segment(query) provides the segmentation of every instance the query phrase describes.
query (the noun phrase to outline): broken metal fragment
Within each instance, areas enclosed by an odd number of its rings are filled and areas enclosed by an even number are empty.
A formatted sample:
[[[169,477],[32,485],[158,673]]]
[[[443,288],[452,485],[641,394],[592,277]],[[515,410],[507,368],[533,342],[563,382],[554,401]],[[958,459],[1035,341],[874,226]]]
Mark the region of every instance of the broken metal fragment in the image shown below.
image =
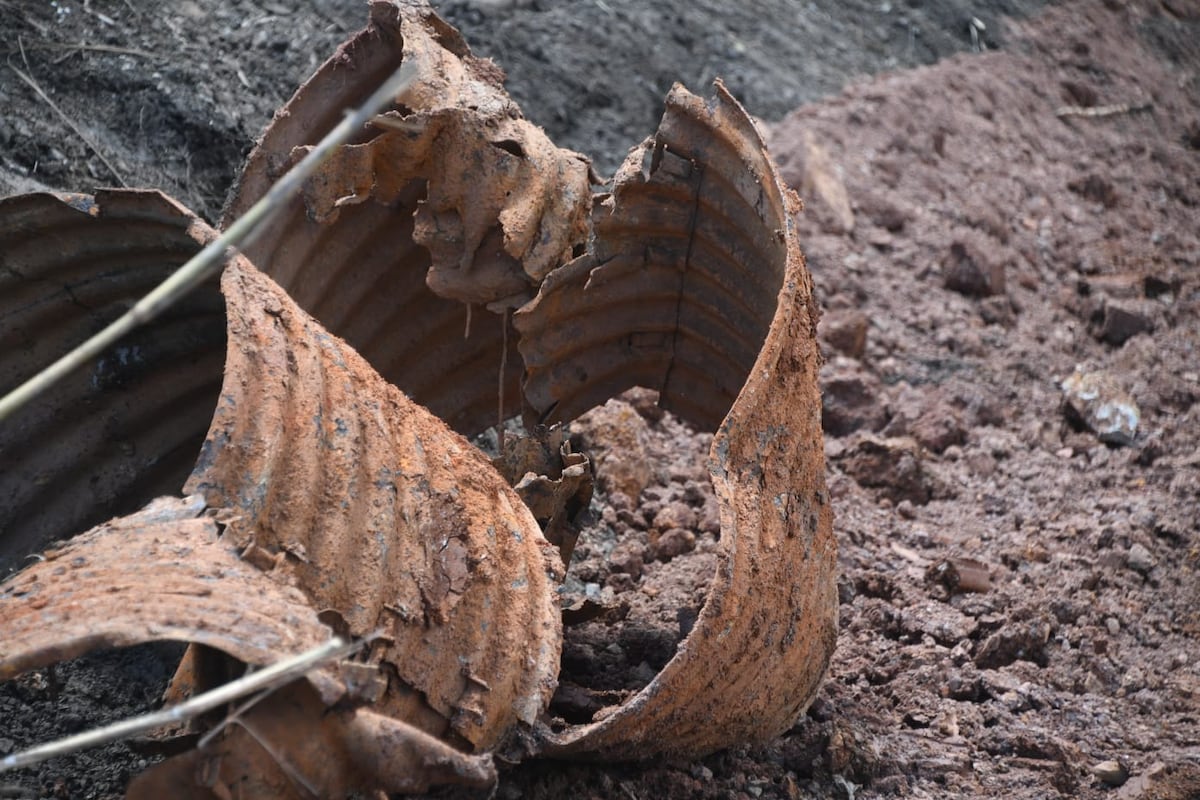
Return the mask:
[[[649,686],[625,703],[599,712],[591,723],[541,730],[540,755],[630,759],[666,754],[696,757],[739,742],[766,740],[787,729],[809,704],[829,662],[836,641],[836,550],[825,483],[818,387],[817,310],[793,224],[801,203],[779,178],[752,120],[718,81],[714,98],[705,101],[675,86],[657,135],[634,150],[614,179],[613,192],[597,208],[590,251],[547,276],[537,297],[514,315],[526,368],[525,398],[535,421],[568,420],[633,385],[660,390],[661,404],[701,428],[716,429],[708,463],[722,515],[718,566],[696,624],[675,655]]]
[[[131,512],[156,495],[177,493],[192,465],[215,406],[225,349],[224,303],[214,279],[184,299],[168,317],[160,318],[124,337],[117,347],[89,367],[76,372],[0,426],[0,580],[55,539],[76,533],[114,516]],[[0,200],[0,394],[7,393],[128,309],[198,250],[190,228],[197,220],[158,192],[127,191],[86,195],[29,194]]]
[[[418,64],[418,77],[400,106],[384,115],[352,145],[340,149],[306,188],[305,198],[292,203],[245,253],[329,329],[353,345],[382,375],[461,432],[470,436],[497,422],[497,389],[506,397],[504,417],[519,413],[521,366],[513,347],[499,388],[497,377],[505,344],[505,317],[488,312],[484,306],[515,307],[534,295],[540,280],[585,243],[592,200],[589,162],[580,154],[554,147],[541,130],[525,120],[501,87],[502,73],[492,62],[472,56],[461,36],[423,3],[374,1],[369,26],[341,46],[280,111],[251,154],[226,217],[227,224],[265,194],[272,181],[341,120],[341,110],[360,102],[377,82],[405,61]]]

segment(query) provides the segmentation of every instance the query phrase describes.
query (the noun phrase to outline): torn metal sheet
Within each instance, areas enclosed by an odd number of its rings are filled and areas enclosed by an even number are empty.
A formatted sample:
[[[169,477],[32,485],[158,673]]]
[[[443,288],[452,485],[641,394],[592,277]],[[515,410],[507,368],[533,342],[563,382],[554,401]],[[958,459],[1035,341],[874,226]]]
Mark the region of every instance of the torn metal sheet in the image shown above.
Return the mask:
[[[152,767],[132,780],[126,797],[130,800],[222,800],[232,797],[292,800],[357,796],[367,793],[422,793],[434,786],[455,784],[484,789],[496,783],[496,771],[490,755],[474,756],[459,752],[444,742],[403,723],[365,709],[330,707],[308,684],[296,683],[275,692],[237,717],[210,742]]]
[[[305,199],[295,201],[245,253],[322,323],[356,348],[382,375],[463,433],[473,434],[497,422],[497,394],[503,390],[506,416],[518,413],[521,370],[512,334],[502,383],[498,376],[505,341],[503,316],[487,312],[486,304],[515,307],[533,295],[541,278],[585,243],[591,201],[588,161],[581,155],[554,147],[542,131],[525,120],[500,86],[502,74],[492,62],[474,57],[460,35],[423,3],[375,1],[368,28],[346,42],[278,113],[250,157],[225,219],[241,214],[265,193],[274,179],[341,120],[341,110],[356,103],[403,61],[419,65],[418,78],[398,106],[353,144],[340,149],[307,186]]]
[[[277,579],[295,583],[336,629],[360,638],[380,628],[385,638],[373,646],[370,658],[389,674],[389,691],[374,709],[475,749],[490,749],[517,723],[532,724],[551,698],[558,669],[562,629],[553,596],[562,565],[529,511],[480,451],[384,380],[359,355],[301,310],[276,284],[241,259],[228,266],[221,281],[227,307],[229,345],[224,380],[213,422],[187,487],[236,519],[223,536]]]
[[[204,499],[195,495],[187,498],[159,498],[140,511],[83,533],[0,587],[0,605],[4,610],[3,638],[0,642],[0,681],[100,648],[169,640],[190,641],[223,652],[244,664],[267,665],[320,644],[332,635],[300,590],[279,583],[241,558],[228,539],[218,537],[218,524],[204,512]],[[352,696],[336,663],[310,672],[306,679],[274,691],[212,745],[168,760],[133,782],[129,797],[216,798],[215,786],[238,786],[243,797],[277,798],[344,797],[351,791],[422,791],[445,782],[487,787],[496,779],[491,759],[458,752],[442,741],[380,713],[344,704]],[[210,779],[200,779],[200,762],[212,767]]]
[[[714,99],[702,100],[678,86],[672,89],[658,134],[629,155],[596,217],[594,244],[590,252],[548,276],[537,298],[514,316],[527,369],[526,400],[539,421],[569,419],[634,384],[660,389],[661,404],[701,427],[717,428],[708,462],[722,517],[717,569],[698,621],[671,661],[645,689],[618,707],[605,708],[591,724],[543,729],[540,754],[625,759],[662,754],[698,756],[735,744],[769,739],[789,728],[810,703],[836,644],[836,547],[825,481],[818,384],[817,309],[793,223],[800,201],[779,179],[753,122],[718,81]]]
[[[183,300],[169,317],[160,318],[126,336],[111,352],[71,375],[0,427],[0,580],[53,540],[85,529],[115,515],[129,513],[156,495],[177,493],[190,470],[211,417],[221,378],[225,347],[224,304],[214,279]],[[120,315],[197,251],[197,245],[189,230],[195,218],[157,192],[99,193],[95,196],[36,194],[0,199],[0,395],[8,392]]]
[[[308,650],[331,636],[301,592],[266,579],[259,570],[241,560],[228,543],[218,539],[218,526],[212,518],[200,515],[206,507],[202,497],[160,498],[136,513],[106,523],[45,554],[40,560],[0,586],[3,625],[0,640],[0,681],[27,671],[78,656],[100,647],[122,647],[152,641],[177,640],[198,642],[233,656],[244,663],[262,665]]]
[[[529,436],[507,436],[501,443],[502,452],[492,460],[492,464],[515,490],[541,526],[548,541],[558,547],[564,565],[570,565],[571,556],[583,526],[582,515],[588,508],[593,497],[595,477],[591,462],[586,454],[572,452],[571,443],[565,439],[562,426],[536,426]]]

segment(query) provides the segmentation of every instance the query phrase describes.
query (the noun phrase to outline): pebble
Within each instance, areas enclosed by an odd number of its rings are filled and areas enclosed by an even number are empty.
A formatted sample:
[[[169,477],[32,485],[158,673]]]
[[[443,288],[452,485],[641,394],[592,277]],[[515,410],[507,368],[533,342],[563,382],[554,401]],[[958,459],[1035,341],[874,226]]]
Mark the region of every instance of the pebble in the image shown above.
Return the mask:
[[[856,309],[840,309],[824,313],[820,321],[818,332],[822,339],[835,350],[848,357],[861,360],[865,352],[870,319],[864,313]]]
[[[1108,617],[1105,621],[1106,628],[1111,636],[1115,636],[1120,633],[1121,627],[1119,621],[1113,617]]]
[[[862,429],[876,431],[882,429],[888,420],[887,410],[882,397],[882,385],[879,379],[854,362],[839,358],[822,370],[820,381],[822,396],[822,426],[828,436],[840,437]]]
[[[672,528],[663,533],[658,539],[654,546],[655,555],[658,560],[666,562],[675,557],[694,550],[696,545],[696,536],[691,531],[678,528]]]
[[[1135,543],[1130,548],[1127,555],[1127,563],[1129,567],[1141,573],[1145,574],[1151,571],[1157,562],[1147,548],[1139,543]]]
[[[1097,338],[1114,345],[1120,345],[1139,333],[1154,331],[1154,323],[1144,304],[1139,304],[1129,301],[1119,304],[1110,301],[1104,304],[1101,321],[1096,333]]]
[[[1094,432],[1102,442],[1118,445],[1129,445],[1134,442],[1140,420],[1140,411],[1134,399],[1118,385],[1114,377],[1102,371],[1086,372],[1078,369],[1062,383],[1064,398],[1064,411],[1068,419],[1078,422]]]
[[[1102,782],[1109,786],[1118,787],[1124,784],[1128,779],[1129,775],[1127,770],[1119,761],[1113,760],[1107,760],[1098,763],[1093,766],[1091,771],[1094,776]]]

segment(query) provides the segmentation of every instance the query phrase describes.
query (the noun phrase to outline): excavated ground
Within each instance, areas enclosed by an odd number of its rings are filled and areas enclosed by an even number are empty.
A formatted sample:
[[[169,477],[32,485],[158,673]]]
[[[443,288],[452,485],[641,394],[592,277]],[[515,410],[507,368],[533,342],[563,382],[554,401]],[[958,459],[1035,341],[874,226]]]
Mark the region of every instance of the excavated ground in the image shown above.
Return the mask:
[[[673,79],[698,89],[718,74],[766,120],[774,156],[806,201],[801,238],[822,306],[826,445],[840,547],[841,636],[829,678],[809,712],[783,737],[687,763],[606,766],[533,762],[504,771],[498,798],[1086,797],[1181,798],[1200,796],[1200,456],[1200,4],[1167,2],[929,4],[753,2],[732,13],[713,3],[478,3],[440,5],[472,42],[510,71],[512,94],[558,143],[593,153],[602,172],[654,126],[659,102]],[[103,158],[128,184],[163,187],[212,220],[256,130],[364,15],[358,3],[183,3],[157,13],[132,2],[0,3],[8,68],[0,71],[0,190],[87,189],[115,182]],[[573,432],[590,449],[624,454],[603,465],[595,516],[577,551],[570,588],[614,602],[622,612],[568,630],[563,684],[622,693],[648,683],[696,618],[719,529],[704,466],[707,443],[636,391],[577,422]],[[0,754],[152,706],[179,653],[168,646],[101,654],[0,686]],[[115,797],[147,757],[125,744],[2,778],[40,797]],[[1140,414],[1132,442],[1106,442],[1064,404],[1063,382],[1078,369]],[[555,711],[586,716],[588,692],[560,692]]]

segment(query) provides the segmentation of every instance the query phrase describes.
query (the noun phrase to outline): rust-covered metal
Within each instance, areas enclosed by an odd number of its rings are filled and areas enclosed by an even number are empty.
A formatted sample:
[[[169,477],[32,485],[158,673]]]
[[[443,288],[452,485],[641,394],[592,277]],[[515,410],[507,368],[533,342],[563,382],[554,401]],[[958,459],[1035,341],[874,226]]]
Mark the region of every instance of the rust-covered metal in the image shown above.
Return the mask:
[[[355,347],[382,375],[463,433],[473,434],[497,422],[500,390],[504,390],[504,417],[520,411],[520,365],[511,334],[509,366],[500,380],[506,318],[486,311],[486,305],[516,307],[534,295],[540,280],[585,242],[591,202],[588,161],[581,155],[554,147],[542,131],[526,121],[501,87],[502,72],[490,61],[473,57],[462,37],[422,3],[373,1],[368,27],[345,43],[278,113],[249,158],[226,219],[242,213],[265,194],[272,181],[342,119],[341,111],[360,101],[402,62],[416,63],[420,71],[400,104],[354,143],[341,149],[309,184],[304,199],[293,202],[245,253],[327,327]]]
[[[108,443],[115,409],[171,431],[135,453],[172,453],[112,467],[113,496],[135,508],[151,486],[179,492],[178,450],[207,424],[182,500],[113,523],[77,545],[108,566],[72,589],[62,554],[0,587],[29,617],[0,615],[0,659],[10,673],[103,645],[174,637],[195,642],[176,677],[172,698],[212,685],[216,650],[245,663],[265,663],[329,632],[374,639],[359,664],[373,690],[349,703],[333,699],[353,681],[333,672],[281,693],[208,745],[142,776],[130,796],[216,797],[236,785],[248,798],[338,796],[355,791],[416,791],[441,780],[481,785],[494,777],[487,753],[517,741],[508,753],[605,759],[695,756],[784,732],[807,707],[829,663],[836,639],[835,549],[820,426],[816,306],[793,222],[800,201],[781,181],[752,120],[719,81],[710,100],[673,88],[658,133],[634,149],[606,191],[593,196],[587,159],[554,146],[506,98],[495,65],[473,57],[459,35],[422,3],[375,0],[369,27],[342,47],[279,113],[251,157],[229,214],[239,213],[265,193],[271,181],[403,60],[417,63],[418,78],[394,108],[333,157],[261,237],[182,316],[204,321],[196,333],[170,315],[154,331],[187,331],[158,358],[138,361],[137,386],[164,389],[120,396],[121,384],[80,382],[0,431],[0,454],[57,431]],[[669,663],[642,692],[576,726],[544,716],[558,673],[562,633],[556,591],[591,493],[591,464],[552,429],[634,385],[656,389],[662,406],[715,435],[708,461],[722,521],[717,564],[700,617]],[[185,210],[156,194],[112,192],[93,199],[37,196],[0,202],[0,288],[0,338],[19,343],[52,331],[37,358],[0,352],[1,383],[13,383],[83,334],[71,304],[96,275],[96,241],[111,247],[114,262],[163,264],[164,241],[179,247],[179,262],[216,235]],[[73,466],[59,443],[43,468],[35,453],[0,473],[1,555],[72,530],[102,507],[81,488],[92,462]],[[474,433],[519,407],[535,436],[510,441],[495,465],[451,428]],[[140,597],[88,639],[84,619],[104,616],[104,579]],[[46,481],[73,493],[81,511],[32,512]],[[278,619],[235,618],[243,598],[222,595],[230,585],[282,610]],[[117,569],[127,528],[132,556],[160,566],[136,572],[144,592]],[[62,631],[35,631],[31,621],[50,607],[65,619]],[[89,613],[67,620],[72,591],[89,592]],[[224,343],[222,379],[213,380],[215,343]],[[128,254],[116,216],[131,220]],[[260,732],[283,747],[261,748]]]
[[[252,665],[265,665],[312,648],[331,634],[301,591],[275,580],[241,558],[228,539],[218,538],[218,523],[204,512],[204,499],[195,497],[158,499],[139,511],[79,535],[0,588],[4,638],[0,642],[0,680],[100,648],[176,639],[194,642]],[[496,779],[491,760],[461,753],[434,737],[370,709],[356,708],[338,663],[310,673],[304,682],[278,689],[211,744],[165,762],[133,782],[130,798],[219,798],[232,789],[250,797],[273,798],[343,797],[352,790],[422,791],[439,782],[486,786]],[[206,780],[196,780],[201,764],[211,773]]]
[[[335,627],[359,637],[381,628],[385,639],[372,649],[372,658],[387,666],[389,691],[376,709],[474,749],[492,748],[517,722],[532,724],[551,698],[557,676],[561,629],[553,593],[562,565],[529,511],[479,450],[384,380],[359,355],[306,314],[274,282],[240,259],[227,268],[221,280],[227,307],[229,345],[224,382],[208,436],[186,488],[241,519],[224,534],[267,572],[297,585]]]
[[[678,86],[671,91],[657,136],[632,152],[614,180],[613,192],[596,213],[594,248],[547,278],[535,300],[515,315],[527,370],[526,399],[540,420],[569,418],[634,384],[660,389],[662,404],[702,427],[717,427],[708,462],[722,515],[717,567],[698,621],[671,660],[645,690],[591,724],[544,731],[541,754],[626,759],[662,753],[695,757],[738,742],[766,740],[787,729],[809,704],[828,664],[836,642],[836,550],[829,497],[825,490],[816,337],[817,309],[793,223],[800,201],[781,181],[750,117],[718,82],[714,98],[704,101]]]
[[[110,353],[61,382],[56,389],[0,425],[0,579],[54,539],[75,533],[114,515],[131,512],[156,495],[177,492],[190,470],[211,418],[222,374],[225,346],[224,306],[215,279],[186,298],[172,313],[127,336]],[[99,193],[95,196],[36,194],[0,199],[0,394],[9,391],[120,315],[191,256],[198,246],[189,229],[197,220],[157,192]]]
[[[228,543],[218,540],[218,524],[203,514],[205,501],[195,496],[182,499],[160,498],[136,513],[105,523],[52,551],[0,587],[3,633],[0,639],[0,681],[102,647],[117,647],[171,639],[197,642],[229,654],[247,664],[264,665],[309,649],[329,638],[329,633],[300,591],[265,579],[260,571],[241,560]]]

